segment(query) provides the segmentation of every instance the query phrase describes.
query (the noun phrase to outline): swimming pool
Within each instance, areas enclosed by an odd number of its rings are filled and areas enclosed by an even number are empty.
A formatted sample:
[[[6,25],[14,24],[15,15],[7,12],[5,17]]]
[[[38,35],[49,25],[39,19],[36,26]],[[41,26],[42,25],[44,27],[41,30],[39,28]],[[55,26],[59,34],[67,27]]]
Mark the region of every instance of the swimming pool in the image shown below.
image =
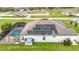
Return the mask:
[[[12,36],[20,36],[21,30],[19,29],[15,29],[9,34]]]

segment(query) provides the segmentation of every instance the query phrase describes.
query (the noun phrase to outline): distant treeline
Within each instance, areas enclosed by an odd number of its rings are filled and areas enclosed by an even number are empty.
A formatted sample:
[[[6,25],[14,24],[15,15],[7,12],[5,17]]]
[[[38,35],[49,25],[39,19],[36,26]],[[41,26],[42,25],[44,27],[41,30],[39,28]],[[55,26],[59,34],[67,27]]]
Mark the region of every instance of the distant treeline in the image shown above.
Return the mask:
[[[28,9],[32,10],[37,9],[41,10],[42,9],[53,9],[57,8],[60,9],[65,9],[76,8],[74,7],[0,7],[0,12],[3,12],[14,11],[17,9],[23,8],[24,9]]]
[[[15,11],[15,8],[11,7],[0,7],[0,12],[6,12],[11,11]]]

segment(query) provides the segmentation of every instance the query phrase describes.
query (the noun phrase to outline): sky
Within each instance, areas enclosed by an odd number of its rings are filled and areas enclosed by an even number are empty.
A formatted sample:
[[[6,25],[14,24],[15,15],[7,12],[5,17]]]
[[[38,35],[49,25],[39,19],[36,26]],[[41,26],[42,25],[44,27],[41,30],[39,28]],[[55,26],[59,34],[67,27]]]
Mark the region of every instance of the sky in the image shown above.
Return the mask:
[[[0,7],[79,7],[79,0],[0,0]]]

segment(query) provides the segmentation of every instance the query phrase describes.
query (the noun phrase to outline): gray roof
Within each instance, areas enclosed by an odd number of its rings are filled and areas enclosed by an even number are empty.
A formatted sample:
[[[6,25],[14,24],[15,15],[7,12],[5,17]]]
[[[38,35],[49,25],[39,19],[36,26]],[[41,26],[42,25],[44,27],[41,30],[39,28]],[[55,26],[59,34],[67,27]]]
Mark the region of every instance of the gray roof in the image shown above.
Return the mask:
[[[78,35],[77,32],[73,29],[72,28],[67,28],[62,24],[60,22],[53,22],[49,20],[37,20],[37,21],[33,21],[34,22],[29,23],[25,26],[24,30],[22,31],[21,35],[28,35],[27,31],[33,29],[33,27],[35,27],[36,24],[54,24],[56,28],[57,31],[57,34],[52,34],[52,35]],[[28,29],[28,24],[30,25]],[[61,27],[60,25],[62,25]],[[63,26],[63,27],[62,27]],[[38,34],[37,35],[38,35]]]
[[[66,10],[63,12],[68,13],[79,13],[79,11],[71,10]]]

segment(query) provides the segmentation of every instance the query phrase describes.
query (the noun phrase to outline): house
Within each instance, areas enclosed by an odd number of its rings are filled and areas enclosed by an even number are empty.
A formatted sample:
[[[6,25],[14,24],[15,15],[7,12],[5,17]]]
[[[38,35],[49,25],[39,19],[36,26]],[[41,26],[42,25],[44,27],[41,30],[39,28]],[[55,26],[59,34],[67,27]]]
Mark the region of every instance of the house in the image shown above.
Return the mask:
[[[30,38],[31,38],[35,41],[33,42],[62,42],[66,39],[70,38],[71,41],[73,41],[77,39],[79,38],[77,37],[79,37],[77,32],[73,29],[69,28],[67,28],[63,25],[60,24],[62,23],[58,23],[54,21],[46,19],[41,19],[43,20],[38,20],[28,23],[27,22],[27,26],[26,24],[23,30],[22,30],[20,38],[20,42],[23,42],[21,43],[25,42],[25,39]]]
[[[19,22],[13,25],[12,30],[4,37],[6,38],[3,38],[0,42],[0,43],[3,42],[7,44],[17,44],[24,43],[26,45],[32,45],[34,41],[35,42],[62,42],[67,39],[69,38],[73,43],[75,40],[79,41],[78,39],[79,39],[78,33],[73,29],[72,28],[68,28],[61,22],[54,21],[53,19],[38,19],[40,20],[35,20],[31,22],[27,23],[23,22]]]
[[[62,14],[68,15],[72,15],[79,14],[79,11],[69,10],[65,10]]]
[[[27,16],[27,11],[25,9],[19,8],[21,9],[17,9],[14,13],[15,16]]]

